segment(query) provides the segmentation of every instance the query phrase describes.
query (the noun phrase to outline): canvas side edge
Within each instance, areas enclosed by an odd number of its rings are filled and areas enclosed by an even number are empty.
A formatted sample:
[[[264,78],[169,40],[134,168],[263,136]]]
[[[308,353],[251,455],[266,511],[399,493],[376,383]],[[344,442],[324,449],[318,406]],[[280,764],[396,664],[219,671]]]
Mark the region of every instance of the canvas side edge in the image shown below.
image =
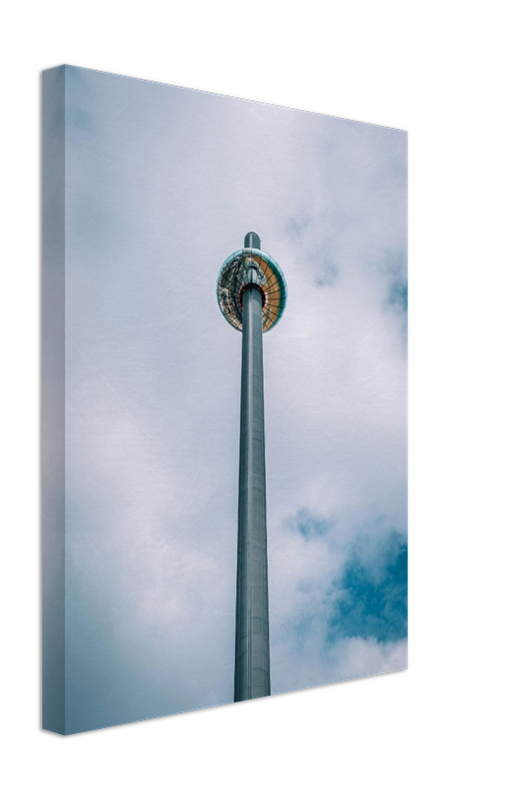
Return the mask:
[[[41,384],[42,418],[42,474],[41,478],[42,512],[42,726],[45,730],[65,735],[65,67],[61,66],[42,72],[42,345],[41,350],[42,372]]]

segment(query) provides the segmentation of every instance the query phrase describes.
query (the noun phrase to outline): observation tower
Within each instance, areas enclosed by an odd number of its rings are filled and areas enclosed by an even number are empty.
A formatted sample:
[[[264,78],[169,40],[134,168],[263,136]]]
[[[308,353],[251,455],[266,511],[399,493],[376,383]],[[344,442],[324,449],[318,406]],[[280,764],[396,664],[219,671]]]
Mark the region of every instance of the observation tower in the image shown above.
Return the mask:
[[[269,609],[268,601],[266,499],[263,370],[263,351],[262,334],[274,327],[282,316],[286,304],[287,290],[283,273],[275,260],[261,250],[260,239],[256,233],[251,232],[246,235],[243,249],[235,252],[226,259],[220,271],[217,283],[217,298],[222,314],[233,327],[242,332],[242,347],[238,527],[236,624],[234,702],[270,695]]]

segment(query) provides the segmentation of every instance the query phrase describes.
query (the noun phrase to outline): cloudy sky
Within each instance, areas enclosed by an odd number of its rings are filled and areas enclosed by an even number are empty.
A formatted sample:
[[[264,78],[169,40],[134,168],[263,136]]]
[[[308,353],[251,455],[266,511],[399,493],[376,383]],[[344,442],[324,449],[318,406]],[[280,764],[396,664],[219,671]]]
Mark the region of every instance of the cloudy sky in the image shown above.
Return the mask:
[[[264,339],[272,694],[276,694],[406,667],[406,134],[401,131],[68,67],[66,73],[66,711],[68,731],[73,732],[231,702],[233,694],[236,535],[241,337],[220,315],[214,287],[222,263],[252,229],[285,272],[289,297],[283,320]]]

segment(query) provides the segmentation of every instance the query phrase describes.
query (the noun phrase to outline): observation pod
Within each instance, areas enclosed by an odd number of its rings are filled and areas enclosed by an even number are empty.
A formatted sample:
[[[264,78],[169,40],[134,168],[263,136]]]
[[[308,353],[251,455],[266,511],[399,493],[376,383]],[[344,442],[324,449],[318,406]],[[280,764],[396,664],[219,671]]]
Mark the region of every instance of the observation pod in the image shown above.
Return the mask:
[[[246,235],[243,249],[235,252],[223,263],[217,282],[217,298],[222,314],[230,324],[242,332],[241,404],[239,474],[236,614],[234,702],[270,695],[270,664],[266,505],[263,362],[262,334],[275,326],[283,314],[287,297],[286,283],[282,272],[275,260],[261,250],[259,236],[252,232]]]
[[[262,331],[266,332],[276,325],[283,313],[286,304],[287,290],[285,279],[281,269],[275,260],[261,250],[259,237],[252,232],[245,236],[245,246],[243,250],[238,250],[226,259],[220,271],[217,283],[217,297],[220,308],[225,318],[231,325],[239,330],[243,330],[243,294],[247,288],[257,287],[262,299]]]

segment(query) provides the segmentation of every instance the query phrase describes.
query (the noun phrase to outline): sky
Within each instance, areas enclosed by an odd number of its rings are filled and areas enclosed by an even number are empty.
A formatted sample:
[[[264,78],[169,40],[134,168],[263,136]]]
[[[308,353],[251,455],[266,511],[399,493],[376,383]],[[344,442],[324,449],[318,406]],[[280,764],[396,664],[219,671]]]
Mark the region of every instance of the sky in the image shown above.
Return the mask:
[[[232,702],[233,690],[241,335],[223,319],[216,301],[216,281],[221,265],[252,229],[285,273],[289,296],[282,320],[264,336],[271,679],[272,695],[407,667],[406,364],[406,132],[81,69],[65,67],[66,213],[66,458],[66,730],[71,733]]]

